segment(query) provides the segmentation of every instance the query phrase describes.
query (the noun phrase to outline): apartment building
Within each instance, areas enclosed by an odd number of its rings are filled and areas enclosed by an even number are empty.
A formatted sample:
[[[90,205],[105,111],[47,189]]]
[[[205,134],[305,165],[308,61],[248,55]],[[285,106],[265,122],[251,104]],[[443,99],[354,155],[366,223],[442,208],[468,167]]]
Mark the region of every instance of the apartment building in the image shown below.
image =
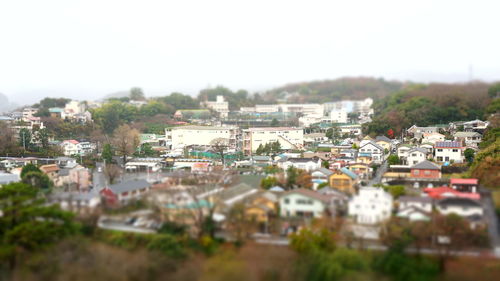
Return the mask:
[[[201,103],[201,105],[211,109],[219,113],[220,117],[225,118],[228,116],[229,110],[229,105],[227,101],[225,101],[224,96],[220,95],[216,97],[216,101],[206,101]]]
[[[280,127],[264,127],[260,128],[252,128],[243,130],[243,151],[245,155],[250,155],[256,151],[260,144],[261,145],[278,141],[280,144],[282,149],[302,149],[304,144],[304,136],[302,128]]]
[[[213,145],[217,138],[225,140],[229,148],[236,148],[238,143],[239,129],[236,127],[200,126],[182,126],[173,128],[168,133],[171,137],[172,149],[184,148],[186,146],[196,145],[197,146],[208,146]]]

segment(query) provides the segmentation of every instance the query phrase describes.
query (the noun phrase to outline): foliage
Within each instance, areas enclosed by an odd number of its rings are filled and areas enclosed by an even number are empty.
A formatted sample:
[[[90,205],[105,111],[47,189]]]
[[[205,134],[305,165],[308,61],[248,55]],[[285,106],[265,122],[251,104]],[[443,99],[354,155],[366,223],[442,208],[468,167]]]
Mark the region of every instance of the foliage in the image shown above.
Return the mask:
[[[475,150],[471,148],[466,148],[464,152],[464,156],[466,160],[469,164],[469,165],[472,164],[473,160],[474,160]]]
[[[40,171],[30,171],[25,173],[25,174],[22,178],[22,182],[24,183],[40,189],[47,190],[53,186],[53,184],[47,175],[43,173]]]
[[[30,172],[41,172],[41,171],[36,165],[29,163],[24,166],[23,167],[21,171],[20,176],[22,178],[24,178],[27,173]]]
[[[383,186],[384,190],[388,192],[395,198],[397,198],[406,194],[405,186],[403,185],[392,185],[390,186]]]
[[[256,151],[256,154],[259,155],[266,155],[278,153],[281,151],[281,145],[279,141],[274,142],[267,143],[264,145],[260,144]]]
[[[114,156],[114,152],[113,148],[111,144],[108,143],[104,145],[103,148],[101,155],[102,159],[104,160],[109,164],[113,163],[112,162],[112,157]]]
[[[145,100],[145,96],[143,91],[141,88],[137,87],[134,87],[130,89],[130,94],[129,96],[131,100],[140,101],[141,101]]]
[[[263,168],[263,169],[266,174],[276,174],[282,171],[282,169],[275,165],[270,165]]]
[[[65,98],[53,98],[47,97],[43,99],[38,103],[33,106],[36,107],[40,110],[47,109],[55,107],[65,107],[66,104],[72,100]]]
[[[261,180],[260,187],[264,189],[269,189],[277,185],[281,185],[280,184],[277,178],[273,176],[269,176],[269,177],[264,178]]]
[[[135,152],[140,142],[139,137],[139,133],[136,129],[132,129],[129,125],[125,124],[117,128],[114,132],[112,142],[117,154],[123,156],[123,162],[126,163],[127,161],[127,157]]]
[[[62,238],[74,234],[78,232],[78,227],[72,220],[73,216],[71,213],[65,212],[54,206],[47,206],[44,201],[39,195],[38,189],[23,183],[11,183],[0,188],[0,205],[2,212],[2,216],[0,216],[0,251],[4,253],[3,257],[8,259],[11,266],[15,266],[16,256],[22,251],[32,251],[40,249],[60,240]],[[32,173],[36,172],[28,172],[27,174]]]
[[[225,87],[221,86],[216,86],[218,87],[207,89],[201,90],[198,96],[198,100],[201,102],[208,101],[215,101],[217,96],[221,95],[227,100],[228,104],[230,110],[236,110],[241,107],[250,106],[255,106],[255,100],[250,97],[247,91],[243,90],[238,90],[237,92],[233,92],[229,89]]]
[[[173,235],[167,234],[158,234],[152,236],[146,246],[150,251],[157,251],[167,256],[177,258],[181,258],[186,255],[185,250],[179,242]]]
[[[198,102],[190,96],[179,93],[174,92],[167,96],[156,98],[156,100],[160,101],[176,110],[183,109],[198,109],[199,107],[199,102]]]
[[[490,103],[486,109],[486,112],[490,114],[500,113],[500,98],[496,98]]]
[[[138,112],[138,108],[132,105],[118,101],[112,101],[107,103],[106,103],[101,107],[93,110],[92,115],[95,122],[103,129],[105,133],[110,134],[117,128],[122,124],[129,123],[137,119]]]
[[[322,182],[324,183],[320,183],[317,188],[318,190],[324,188],[324,187],[328,187],[329,186],[329,182]]]
[[[31,131],[25,128],[21,128],[19,132],[19,146],[20,146],[28,150],[30,150],[32,147],[32,135]]]
[[[401,164],[401,162],[399,158],[396,154],[391,154],[388,158],[387,160],[389,165],[396,165]]]
[[[311,253],[315,251],[331,251],[335,250],[336,246],[335,237],[334,233],[324,228],[318,231],[313,230],[309,228],[302,228],[298,233],[293,233],[290,237],[290,244],[292,248],[296,251],[301,254],[307,254]]]
[[[279,125],[280,125],[278,120],[275,118],[273,118],[270,125],[272,127],[279,127]]]
[[[323,160],[321,166],[327,169],[329,169],[330,165],[329,161],[325,160]]]
[[[154,150],[153,149],[151,144],[149,143],[144,143],[138,147],[138,150],[135,154],[135,155],[143,157],[153,157],[157,156],[157,152]]]

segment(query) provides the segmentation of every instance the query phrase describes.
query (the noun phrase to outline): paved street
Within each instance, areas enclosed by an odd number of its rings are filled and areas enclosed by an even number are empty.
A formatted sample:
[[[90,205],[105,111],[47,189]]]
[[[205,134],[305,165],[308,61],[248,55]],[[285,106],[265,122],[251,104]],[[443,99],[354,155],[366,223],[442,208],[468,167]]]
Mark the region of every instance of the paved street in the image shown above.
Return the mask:
[[[382,179],[383,174],[387,171],[388,166],[387,161],[384,161],[378,169],[377,168],[376,175],[369,181],[368,186],[372,186],[375,184],[380,184]]]

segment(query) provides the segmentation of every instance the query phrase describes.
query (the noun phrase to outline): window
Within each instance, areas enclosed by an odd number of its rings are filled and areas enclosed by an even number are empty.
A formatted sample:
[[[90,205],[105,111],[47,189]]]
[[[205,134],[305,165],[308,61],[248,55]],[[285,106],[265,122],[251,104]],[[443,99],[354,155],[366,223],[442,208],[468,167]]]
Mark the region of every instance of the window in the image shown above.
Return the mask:
[[[414,170],[414,175],[419,175],[420,173],[420,171],[418,170]]]
[[[437,149],[438,152],[442,152],[444,150],[440,149]]]
[[[431,172],[427,170],[425,171],[424,172],[425,175],[430,175],[431,173]]]
[[[284,203],[286,204],[290,204],[288,203],[290,202],[288,198],[286,198],[285,200],[284,198]]]
[[[453,152],[458,152],[458,149],[453,149]]]

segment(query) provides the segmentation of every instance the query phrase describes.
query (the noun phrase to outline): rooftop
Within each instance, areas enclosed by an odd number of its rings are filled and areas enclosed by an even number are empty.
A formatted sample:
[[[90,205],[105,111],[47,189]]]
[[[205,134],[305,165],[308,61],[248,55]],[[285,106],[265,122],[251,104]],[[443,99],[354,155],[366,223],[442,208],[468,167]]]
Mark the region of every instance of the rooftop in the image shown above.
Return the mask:
[[[435,147],[438,148],[461,148],[462,146],[461,142],[451,141],[446,141],[442,142],[436,142]]]
[[[411,167],[411,169],[418,169],[435,170],[441,170],[441,167],[436,164],[433,163],[427,160],[421,161],[423,162],[418,163]]]
[[[451,185],[456,184],[464,184],[477,185],[478,183],[478,179],[472,178],[468,178],[464,179],[460,178],[452,178],[450,181],[450,183]]]

